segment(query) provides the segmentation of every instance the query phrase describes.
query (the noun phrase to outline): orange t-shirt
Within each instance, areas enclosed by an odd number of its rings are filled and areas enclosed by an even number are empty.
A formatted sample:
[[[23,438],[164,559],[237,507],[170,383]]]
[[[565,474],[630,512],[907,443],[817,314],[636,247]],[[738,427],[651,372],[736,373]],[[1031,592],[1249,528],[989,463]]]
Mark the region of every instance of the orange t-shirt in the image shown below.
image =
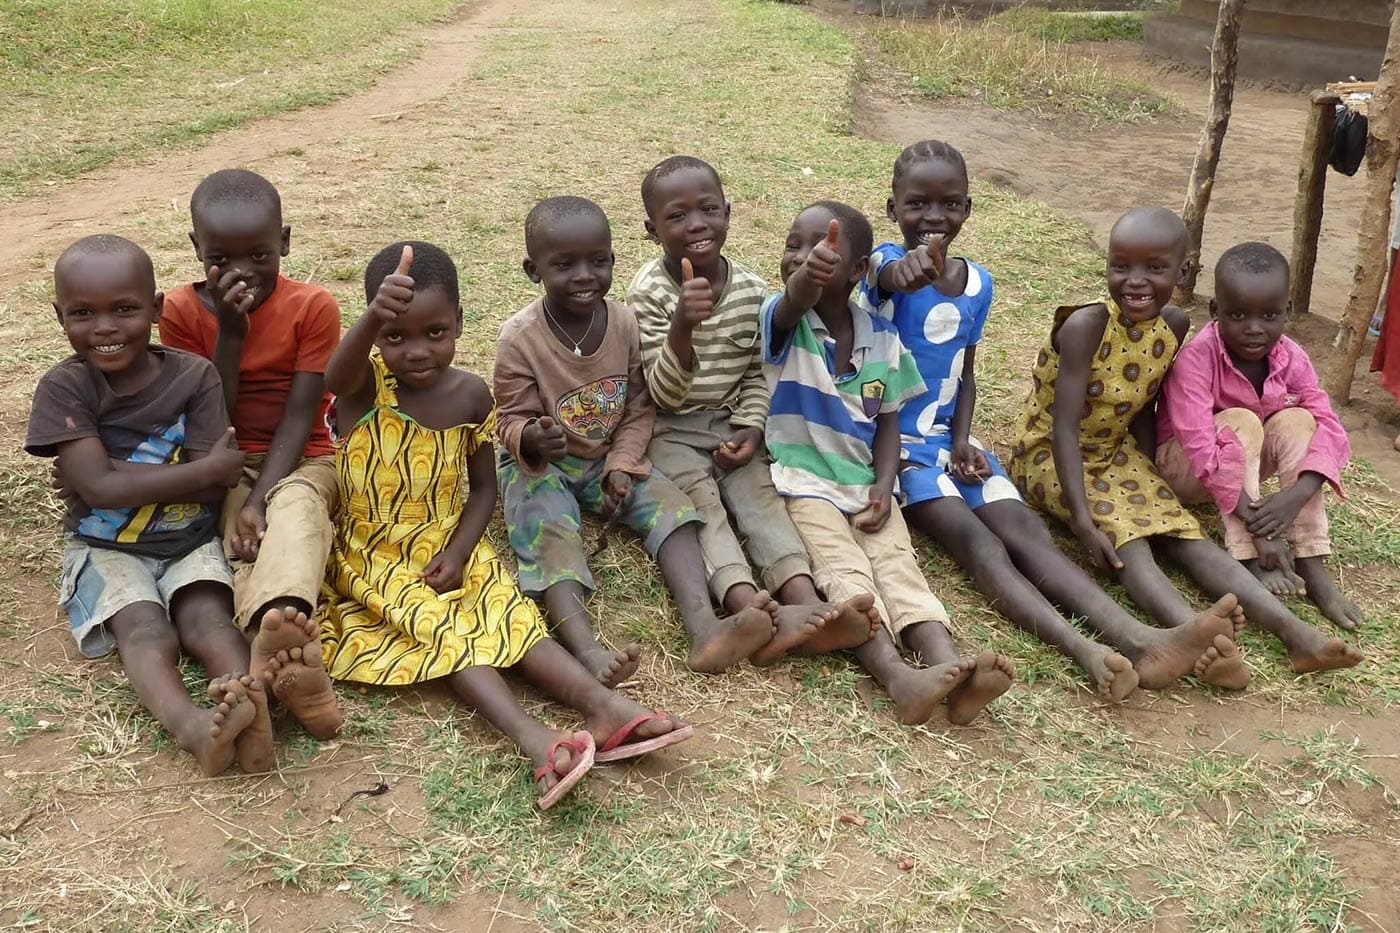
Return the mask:
[[[265,453],[282,418],[294,372],[323,373],[341,335],[338,303],[324,288],[279,276],[272,294],[251,315],[239,365],[239,381],[236,404],[230,420],[236,431],[239,447],[249,453]],[[161,344],[190,352],[212,360],[217,336],[217,318],[201,299],[194,285],[185,285],[166,295],[159,331]],[[325,416],[331,395],[324,393],[302,454],[306,457],[333,453]]]

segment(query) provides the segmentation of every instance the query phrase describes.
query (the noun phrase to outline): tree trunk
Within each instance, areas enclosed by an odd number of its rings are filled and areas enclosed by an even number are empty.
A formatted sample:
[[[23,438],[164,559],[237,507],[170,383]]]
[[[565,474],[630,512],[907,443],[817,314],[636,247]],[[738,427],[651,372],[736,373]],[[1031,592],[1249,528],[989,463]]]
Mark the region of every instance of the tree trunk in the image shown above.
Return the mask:
[[[1308,312],[1316,262],[1317,249],[1324,209],[1326,174],[1328,168],[1336,119],[1336,106],[1340,101],[1340,96],[1327,92],[1315,92],[1312,97],[1312,105],[1305,133],[1300,165],[1293,223],[1293,239],[1290,265],[1292,274],[1290,295],[1294,314]]]
[[[1187,271],[1178,291],[1180,300],[1187,303],[1194,300],[1196,283],[1199,272],[1203,226],[1230,117],[1238,56],[1237,43],[1240,25],[1240,16],[1245,0],[1221,0],[1211,52],[1211,91],[1209,112],[1196,151],[1182,215],[1189,232]]]
[[[1390,31],[1378,81],[1369,108],[1366,156],[1367,188],[1359,229],[1352,290],[1339,332],[1340,350],[1334,357],[1325,387],[1339,404],[1349,400],[1356,363],[1364,347],[1367,328],[1378,302],[1388,256],[1391,198],[1397,167],[1397,138],[1400,134],[1400,115],[1395,98],[1400,75],[1400,7],[1399,3],[1392,13]]]

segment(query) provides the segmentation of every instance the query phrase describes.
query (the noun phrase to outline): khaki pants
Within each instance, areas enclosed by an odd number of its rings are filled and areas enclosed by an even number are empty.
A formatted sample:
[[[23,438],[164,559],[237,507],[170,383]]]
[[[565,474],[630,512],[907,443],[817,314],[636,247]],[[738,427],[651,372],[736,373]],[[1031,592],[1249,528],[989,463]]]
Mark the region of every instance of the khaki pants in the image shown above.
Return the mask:
[[[689,496],[704,523],[698,535],[713,599],[720,603],[729,589],[740,583],[758,586],[749,564],[749,556],[758,567],[763,587],[776,597],[778,590],[793,577],[811,574],[808,558],[771,479],[770,463],[761,449],[748,464],[731,471],[720,471],[713,459],[714,453],[735,431],[725,411],[705,411],[682,414],[658,412],[648,454],[656,469]],[[731,515],[745,541],[747,553],[730,523]]]
[[[242,481],[226,496],[220,521],[226,553],[234,574],[235,623],[245,631],[259,612],[274,601],[291,597],[314,608],[317,604],[334,534],[331,519],[339,497],[333,455],[306,457],[268,492],[265,500],[267,529],[254,563],[237,559],[229,545],[239,514],[260,474],[265,459],[264,455],[249,456]]]
[[[1283,489],[1295,484],[1317,426],[1314,417],[1303,408],[1285,408],[1262,423],[1252,411],[1241,408],[1223,410],[1214,417],[1217,428],[1230,427],[1245,452],[1245,471],[1242,487],[1251,498],[1259,498],[1261,481],[1277,473]],[[1327,555],[1331,551],[1327,519],[1320,490],[1301,507],[1287,534],[1295,558]],[[1174,438],[1157,449],[1157,469],[1183,502],[1193,504],[1212,501],[1210,494],[1195,475],[1178,441]],[[1258,555],[1254,542],[1243,520],[1232,513],[1222,515],[1226,550],[1238,560],[1256,559]]]
[[[854,525],[859,516],[848,516],[825,499],[788,497],[784,500],[788,513],[809,551],[816,584],[831,602],[839,602],[867,592],[875,595],[875,606],[896,644],[900,646],[899,633],[912,623],[937,621],[951,632],[950,618],[940,600],[933,594],[918,565],[908,529],[897,503],[893,504],[889,520],[881,530],[872,534],[861,531]]]

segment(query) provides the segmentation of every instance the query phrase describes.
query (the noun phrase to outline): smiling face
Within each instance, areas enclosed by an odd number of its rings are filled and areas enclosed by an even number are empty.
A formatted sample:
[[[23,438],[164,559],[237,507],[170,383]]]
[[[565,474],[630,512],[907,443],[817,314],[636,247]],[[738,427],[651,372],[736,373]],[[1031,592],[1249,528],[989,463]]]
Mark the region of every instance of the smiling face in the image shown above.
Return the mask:
[[[609,226],[603,218],[591,213],[578,212],[557,217],[534,233],[528,246],[529,256],[522,265],[530,279],[543,285],[550,308],[559,314],[588,319],[601,307],[611,286],[614,263]]]
[[[1110,296],[1128,320],[1138,323],[1157,317],[1169,302],[1185,268],[1186,232],[1180,221],[1167,211],[1129,211],[1115,225],[1110,236],[1107,260],[1107,285]]]
[[[216,266],[221,276],[234,269],[254,295],[251,311],[260,307],[273,292],[280,269],[280,258],[289,254],[290,227],[282,225],[280,211],[270,204],[256,201],[226,201],[207,205],[196,215],[190,236],[208,277]]]
[[[74,351],[106,376],[115,391],[122,392],[139,380],[150,358],[147,352],[152,326],[159,320],[163,296],[156,292],[151,267],[140,254],[124,252],[88,253],[61,264],[55,270],[55,310]]]
[[[435,384],[452,364],[455,353],[455,341],[461,332],[461,307],[453,302],[441,286],[434,286],[415,291],[407,313],[381,328],[375,343],[380,350],[386,365],[399,381],[400,385],[412,389],[425,389]]]
[[[922,244],[934,247],[942,236],[940,249],[945,249],[957,235],[972,210],[968,179],[965,171],[953,163],[940,159],[925,159],[911,165],[894,184],[892,197],[887,200],[887,217],[900,227],[906,249],[911,250]]]
[[[1210,305],[1211,316],[1216,320],[1221,338],[1227,349],[1237,360],[1253,362],[1265,359],[1283,334],[1290,311],[1288,277],[1284,267],[1261,272],[1233,270],[1231,274],[1218,276],[1216,282],[1217,295]]]
[[[813,247],[826,239],[830,220],[842,220],[825,208],[814,205],[801,212],[794,221],[786,239],[780,266],[782,279],[785,284],[790,277],[806,260]],[[868,257],[854,257],[854,251],[847,232],[843,227],[838,237],[838,250],[841,260],[828,286],[823,290],[822,298],[826,299],[832,292],[838,293],[844,303],[855,283],[862,278],[868,263]]]
[[[647,234],[661,245],[667,257],[676,263],[687,257],[696,268],[712,268],[718,261],[727,236],[731,208],[716,178],[711,172],[699,167],[686,167],[674,171],[656,180],[646,207],[648,214],[645,224]]]

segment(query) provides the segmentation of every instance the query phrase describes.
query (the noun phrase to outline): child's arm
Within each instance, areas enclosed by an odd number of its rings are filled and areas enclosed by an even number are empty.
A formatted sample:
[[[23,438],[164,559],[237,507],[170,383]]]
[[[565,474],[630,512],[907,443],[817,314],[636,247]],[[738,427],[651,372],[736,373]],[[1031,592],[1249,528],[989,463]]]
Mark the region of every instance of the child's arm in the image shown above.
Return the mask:
[[[498,339],[493,377],[497,411],[497,433],[507,452],[528,475],[539,475],[545,472],[549,463],[559,462],[567,453],[567,439],[563,426],[547,415],[536,377],[520,345],[528,337],[512,322],[507,322]]]
[[[464,567],[479,544],[496,506],[498,494],[493,447],[486,437],[467,461],[468,494],[457,526],[443,550],[432,558],[420,574],[421,578],[439,594],[461,588]],[[464,394],[466,401],[462,423],[483,423],[489,416],[492,405],[491,393],[482,379],[469,373]]]
[[[629,350],[627,397],[622,417],[612,436],[612,443],[605,460],[603,517],[608,518],[628,498],[634,479],[646,478],[650,471],[646,453],[653,433],[655,417],[655,406],[647,389],[643,369],[639,339],[633,339]]]
[[[1108,321],[1108,311],[1102,304],[1076,310],[1061,325],[1057,338],[1060,360],[1051,412],[1053,427],[1052,448],[1056,470],[1070,517],[1069,527],[1088,550],[1096,566],[1102,569],[1121,569],[1123,565],[1108,537],[1097,528],[1089,508],[1084,482],[1083,456],[1080,447],[1080,426],[1086,401],[1091,359],[1099,344]]]
[[[670,295],[665,283],[658,279],[649,280],[639,275],[626,295],[626,303],[636,315],[641,333],[646,382],[655,404],[663,410],[674,410],[683,405],[693,384],[694,376],[693,330],[700,322],[678,325],[674,322],[684,316],[679,302],[686,299],[686,289],[682,286],[674,315],[672,311]],[[713,296],[706,279],[691,278],[691,297],[685,306],[685,314],[692,319],[701,314],[706,318],[713,307]],[[657,265],[655,276],[666,276],[665,269]],[[672,339],[672,332],[678,328],[685,334]],[[683,272],[691,266],[687,259],[683,265]],[[709,302],[708,310],[704,306],[705,301]]]
[[[91,509],[114,509],[137,508],[154,503],[195,501],[197,496],[215,486],[230,488],[237,485],[242,475],[244,455],[237,447],[233,428],[229,429],[207,453],[176,464],[142,464],[139,469],[114,469],[100,438],[93,436],[58,443],[57,469],[62,483]]]
[[[1313,415],[1316,427],[1296,482],[1292,486],[1251,502],[1243,517],[1249,530],[1255,537],[1278,538],[1284,535],[1305,503],[1327,482],[1340,494],[1340,475],[1350,457],[1350,446],[1347,434],[1319,383],[1313,366],[1301,348],[1297,348],[1286,386],[1287,393],[1297,396],[1297,405]]]
[[[206,287],[218,325],[212,361],[221,378],[225,407],[231,418],[237,401],[240,365],[243,346],[249,327],[248,313],[255,296],[246,293],[246,284],[239,279],[239,270],[231,269],[221,274],[219,266],[212,266],[207,273]]]
[[[861,531],[874,534],[883,528],[889,519],[892,506],[892,497],[900,455],[900,436],[897,410],[880,413],[877,417],[875,437],[873,444],[873,463],[875,470],[875,482],[869,494],[870,510],[855,523]]]
[[[789,337],[804,315],[815,306],[820,299],[824,288],[830,283],[841,260],[839,253],[840,223],[834,219],[829,222],[826,239],[812,247],[802,265],[789,276],[785,289],[771,309],[771,317],[768,323],[769,351],[776,353],[786,346]]]
[[[991,476],[991,467],[984,453],[970,442],[970,430],[977,394],[975,371],[976,344],[971,344],[964,349],[963,371],[951,426],[951,452],[947,470],[957,480],[967,483],[983,480]]]
[[[356,423],[373,402],[375,387],[370,354],[383,326],[408,312],[414,293],[414,281],[408,274],[413,259],[412,246],[404,245],[398,266],[393,273],[385,277],[366,311],[344,335],[327,363],[324,377],[326,390],[336,396],[337,416],[347,425]]]
[[[289,474],[302,460],[313,423],[320,413],[325,390],[325,368],[340,338],[340,322],[338,308],[329,294],[323,294],[320,302],[309,310],[304,329],[297,334],[297,357],[283,414],[275,430],[258,477],[226,538],[225,544],[235,555],[246,561],[255,560],[266,528],[266,496],[274,486]]]
[[[878,271],[877,286],[884,295],[896,293],[912,293],[934,283],[942,277],[945,260],[941,241],[934,244],[931,250],[928,245],[921,244],[898,260],[886,264]]]

